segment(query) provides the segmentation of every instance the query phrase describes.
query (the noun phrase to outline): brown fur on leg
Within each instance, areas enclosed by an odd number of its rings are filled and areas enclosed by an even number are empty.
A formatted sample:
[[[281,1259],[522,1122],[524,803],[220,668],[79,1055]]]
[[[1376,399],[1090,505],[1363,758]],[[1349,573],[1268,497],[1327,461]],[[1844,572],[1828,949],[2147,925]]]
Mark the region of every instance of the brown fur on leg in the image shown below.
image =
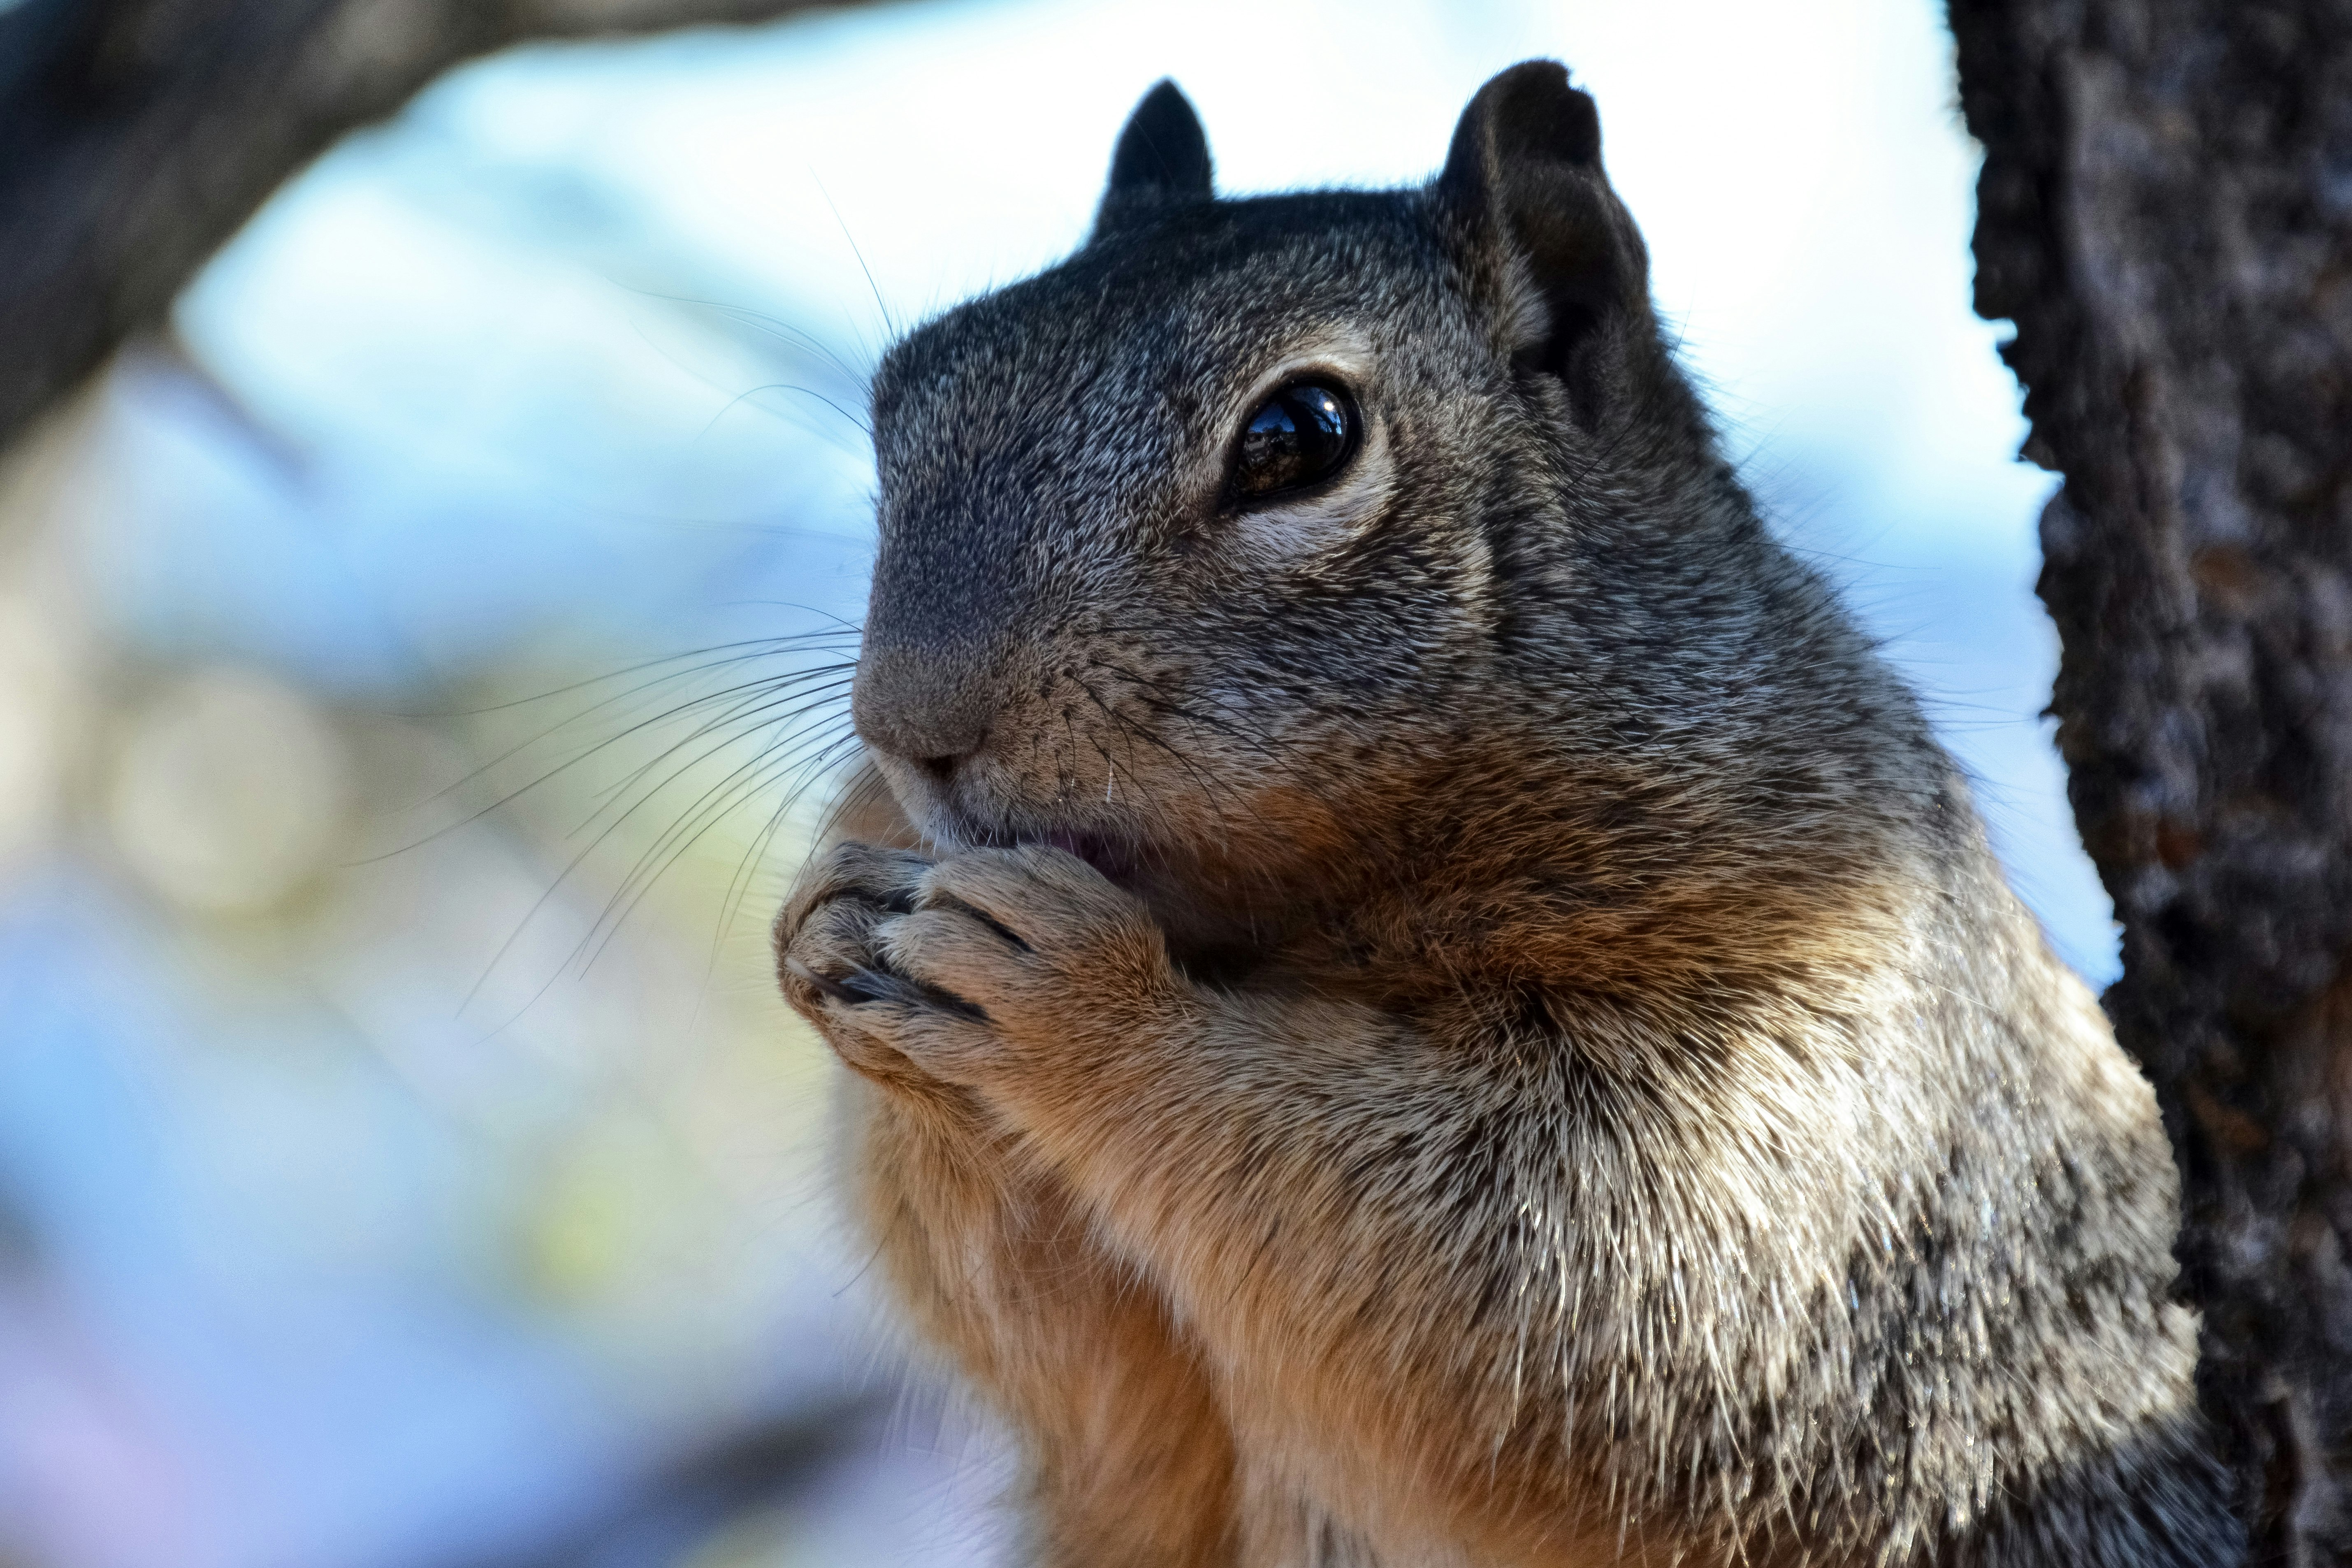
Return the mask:
[[[1158,1297],[1095,1244],[1058,1180],[1024,1163],[1007,1139],[948,1109],[890,1103],[895,1091],[861,1085],[852,1091],[858,1197],[897,1295],[927,1341],[948,1350],[991,1405],[1014,1426],[1024,1449],[1031,1538],[1040,1568],[1222,1568],[1234,1562],[1232,1453],[1223,1415],[1193,1351],[1173,1329]]]
[[[1037,1568],[1224,1568],[1236,1561],[1234,1460],[1223,1415],[1192,1345],[1171,1324],[1160,1297],[1097,1244],[1066,1187],[966,1096],[882,1050],[857,1059],[864,1074],[843,1088],[852,1197],[888,1279],[923,1340],[950,1355],[1023,1443],[1028,1536]],[[876,847],[816,857],[779,919],[779,938],[816,964],[831,963],[831,938],[811,944],[809,920],[835,912],[838,933],[867,934],[930,865],[919,856],[897,848],[908,837],[886,795],[853,788],[846,797],[870,803],[836,829]]]

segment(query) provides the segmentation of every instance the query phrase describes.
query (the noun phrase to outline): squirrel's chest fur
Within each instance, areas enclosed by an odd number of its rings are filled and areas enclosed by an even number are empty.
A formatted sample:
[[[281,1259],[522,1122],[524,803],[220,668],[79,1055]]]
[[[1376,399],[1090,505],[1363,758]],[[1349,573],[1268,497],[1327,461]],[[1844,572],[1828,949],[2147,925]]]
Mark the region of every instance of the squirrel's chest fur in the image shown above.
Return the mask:
[[[1444,1230],[1483,1268],[1395,1270],[1378,1284],[1429,1326],[1433,1361],[1289,1368],[1221,1361],[1161,1284],[1171,1260],[1128,1257],[1092,1211],[981,1104],[852,1089],[844,1104],[860,1209],[914,1322],[1021,1430],[1033,1456],[1040,1561],[1274,1565],[1549,1564],[1686,1561],[1905,1563],[1948,1553],[1953,1529],[2000,1512],[2016,1446],[2152,1425],[2194,1456],[2183,1390],[2194,1353],[2193,1321],[2162,1292],[2172,1192],[2145,1086],[2114,1049],[2103,1020],[1983,864],[1962,883],[1913,898],[1909,921],[1843,937],[1882,943],[1877,962],[1833,1004],[1760,993],[1679,1008],[1599,955],[1612,991],[1542,985],[1541,964],[1572,974],[1583,910],[1484,914],[1454,975],[1433,974],[1430,930],[1391,947],[1377,931],[1305,938],[1251,977],[1289,994],[1370,990],[1417,1014],[1428,1052],[1457,1058],[1463,1094],[1442,1109],[1401,1102],[1321,1205],[1281,1216],[1321,1230],[1311,1247],[1345,1260],[1360,1193],[1387,1181],[1444,1212]],[[1362,1420],[1391,1379],[1445,1389],[1484,1450],[1433,1463],[1401,1399],[1393,1427]],[[2109,1320],[2082,1344],[2034,1319],[2095,1311]],[[1519,973],[1497,984],[1486,945],[1517,942]],[[2091,1497],[2077,1525],[2138,1500]],[[1492,1282],[1475,1301],[1452,1288],[1466,1273]],[[1203,1163],[1191,1179],[1215,1184],[1234,1173]],[[1461,1468],[1486,1474],[1466,1508]],[[1953,1560],[2043,1562],[1990,1552]]]
[[[1530,63],[1496,78],[1466,110],[1444,171],[1426,189],[1215,201],[1199,125],[1172,87],[1154,91],[1122,138],[1094,239],[1064,266],[961,307],[892,348],[874,387],[882,540],[852,705],[868,760],[775,931],[785,994],[855,1071],[844,1096],[851,1191],[909,1322],[1008,1423],[1023,1447],[1027,1551],[1045,1568],[1566,1568],[1596,1563],[2178,1567],[2230,1562],[2239,1542],[2193,1402],[2194,1321],[2172,1299],[2176,1182],[2149,1090],[1997,873],[1960,782],[1907,694],[1819,579],[1773,541],[1734,477],[1650,307],[1643,242],[1600,167],[1598,120],[1557,67]]]

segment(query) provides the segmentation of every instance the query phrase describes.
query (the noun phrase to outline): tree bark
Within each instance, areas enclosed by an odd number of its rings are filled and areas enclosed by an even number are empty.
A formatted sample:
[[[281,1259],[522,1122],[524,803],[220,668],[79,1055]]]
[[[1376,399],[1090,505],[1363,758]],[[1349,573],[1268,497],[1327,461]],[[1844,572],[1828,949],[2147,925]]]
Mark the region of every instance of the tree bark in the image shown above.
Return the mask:
[[[29,0],[0,14],[0,450],[45,409],[81,383],[131,334],[158,324],[181,287],[284,180],[347,131],[391,113],[450,65],[520,40],[657,30],[694,24],[759,22],[815,6],[821,0]]]
[[[2028,455],[2065,476],[2042,521],[2042,594],[2064,647],[2053,702],[2079,826],[2123,921],[2124,974],[2105,998],[2120,1035],[2156,1083],[2184,1179],[2183,1289],[2205,1313],[2200,1395],[2238,1471],[2257,1563],[2352,1561],[2352,0],[1951,0],[1965,113],[1986,154],[1979,186],[1977,310],[2017,323],[2006,356],[2027,389]]]

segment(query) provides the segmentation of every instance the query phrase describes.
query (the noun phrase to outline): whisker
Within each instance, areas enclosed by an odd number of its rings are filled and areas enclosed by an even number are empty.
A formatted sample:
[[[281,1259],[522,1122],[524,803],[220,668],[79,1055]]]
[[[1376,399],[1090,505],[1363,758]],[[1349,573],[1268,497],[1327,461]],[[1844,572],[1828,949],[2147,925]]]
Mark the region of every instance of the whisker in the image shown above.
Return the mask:
[[[887,793],[887,783],[878,769],[867,767],[829,807],[818,823],[812,847],[830,837],[847,816],[871,804],[877,795]]]
[[[869,374],[847,363],[824,339],[779,317],[722,301],[673,294],[640,288],[629,288],[629,291],[645,298],[707,309],[785,342],[792,342],[825,361],[845,381],[863,385]]]
[[[712,669],[727,668],[768,656],[764,651],[735,655],[658,678],[592,705],[514,744],[417,803],[419,806],[446,797],[533,747],[541,744],[602,710],[660,686]],[[706,702],[723,700],[728,691],[748,689],[776,679],[798,679],[804,671],[789,678],[765,678],[700,697],[628,727],[565,760],[533,780],[473,813],[383,854],[361,858],[351,864],[372,864],[435,840],[515,800],[579,762],[645,728]],[[527,699],[478,710],[487,713],[521,706],[541,699]],[[854,660],[815,668],[814,673],[854,668]],[[596,683],[593,680],[577,683],[548,696]],[[625,670],[615,674],[625,675],[634,671]]]
[[[546,769],[523,784],[468,814],[383,853],[353,860],[351,865],[375,864],[442,838],[510,805],[591,757],[646,729],[679,716],[709,702],[725,700],[729,692],[706,695],[631,724]],[[547,740],[575,721],[568,720],[562,724],[510,748],[498,758],[467,774],[467,780],[478,778],[491,768]],[[428,798],[440,798],[458,786],[453,785]],[[731,691],[771,683],[754,681]],[[779,678],[790,681],[799,677]]]
[[[583,973],[617,934],[637,905],[702,836],[752,795],[795,765],[789,751],[782,761],[770,763],[768,752],[731,772],[728,778],[703,794],[688,817],[666,831],[657,843],[640,857],[575,952],[575,958],[593,942],[583,963]],[[837,734],[803,765],[822,765],[836,749],[855,736]],[[791,751],[803,750],[805,742],[796,742]]]
[[[791,722],[834,704],[822,698],[791,709],[780,717],[762,721],[726,735],[672,769],[659,783],[640,794],[633,803],[622,809],[598,837],[600,841],[628,818],[659,797],[671,784],[750,735]],[[610,795],[570,837],[586,829],[621,797]],[[754,763],[772,752],[778,742],[772,741],[752,758]],[[664,752],[663,760],[674,755],[691,742],[682,742]],[[833,720],[806,733],[821,733],[837,720]],[[789,746],[800,744],[798,738],[789,738],[783,743]]]
[[[390,710],[390,717],[425,720],[477,717],[524,707],[646,670],[711,654],[748,648],[768,651],[788,651],[795,647],[825,639],[856,637],[863,634],[860,626],[846,625],[778,637],[740,639],[647,659],[529,696],[472,709],[429,710]],[[700,668],[717,668],[759,654],[739,655]]]
[[[761,713],[797,701],[801,706],[790,709],[782,717],[791,718],[838,700],[833,694],[851,684],[851,676],[841,675],[817,685],[763,685],[737,699],[734,709],[706,721],[625,776],[597,792],[608,800],[628,789],[676,754],[725,725],[751,721],[736,736],[782,720],[760,718]],[[646,723],[656,723],[689,711],[699,703],[682,705]]]
[[[591,964],[645,896],[694,844],[743,805],[780,783],[788,786],[729,879],[721,931],[740,908],[751,871],[800,799],[841,760],[845,744],[854,742],[843,696],[855,676],[856,659],[839,659],[720,685],[635,718],[615,709],[709,674],[782,656],[840,647],[860,629],[844,622],[812,633],[719,644],[640,663],[532,698],[482,710],[493,713],[606,682],[657,671],[506,748],[459,782],[468,782],[602,715],[617,726],[562,757],[486,805],[391,853],[415,847],[510,805],[589,761],[669,725],[686,723],[685,731],[591,794],[595,804],[562,837],[584,838],[499,947],[459,1005],[468,1008],[556,896],[617,833],[667,797],[673,786],[736,747],[754,742],[754,752],[698,794],[677,817],[639,851],[557,972]]]
[[[806,767],[803,778],[784,794],[738,863],[729,886],[729,901],[720,917],[717,931],[721,934],[739,914],[741,900],[749,896],[753,867],[764,859],[774,838],[796,803],[827,776],[853,762],[863,752],[853,730],[829,742]],[[851,749],[843,751],[845,741]]]
[[[650,879],[643,879],[646,867],[659,858],[664,847],[690,825],[700,823],[695,830],[695,837],[709,825],[701,818],[706,804],[758,766],[770,751],[764,750],[703,793],[685,816],[665,831],[636,859],[564,963],[567,967],[588,954],[588,962],[593,962],[592,944],[598,952],[652,885],[675,863],[676,855],[662,860]],[[614,817],[591,843],[576,855],[555,883],[560,887],[599,847],[631,818],[658,797],[664,788],[695,765],[690,764],[673,773],[662,784],[646,793]],[[727,800],[727,809],[731,809],[734,799]],[[690,848],[691,837],[684,845]]]
[[[863,431],[870,441],[872,433],[866,422],[821,393],[812,388],[791,383],[766,383],[743,390],[731,398],[706,423],[697,438],[706,437],[738,405],[755,397],[760,393],[770,391],[790,392],[814,398]]]

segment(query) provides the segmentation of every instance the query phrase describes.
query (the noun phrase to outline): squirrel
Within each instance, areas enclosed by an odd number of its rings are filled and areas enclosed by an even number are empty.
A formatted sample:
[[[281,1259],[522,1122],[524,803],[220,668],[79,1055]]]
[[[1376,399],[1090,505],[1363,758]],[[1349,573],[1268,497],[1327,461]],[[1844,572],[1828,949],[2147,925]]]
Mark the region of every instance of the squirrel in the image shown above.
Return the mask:
[[[1617,1563],[2188,1565],[2237,1562],[2243,1538],[2193,1394],[2197,1320],[2176,1292],[2177,1177],[2149,1087],[2000,875],[1956,764],[1832,591],[1767,531],[1659,324],[1642,237],[1604,174],[1596,106],[1556,62],[1528,61],[1479,89],[1427,185],[1219,198],[1200,121],[1172,82],[1152,89],[1120,134],[1091,236],[1065,263],[951,309],[890,347],[871,384],[879,545],[850,705],[865,759],[774,928],[783,991],[845,1062],[845,1159],[856,1209],[907,1318],[1018,1436],[1030,1558],[1051,1568],[1455,1568]]]

